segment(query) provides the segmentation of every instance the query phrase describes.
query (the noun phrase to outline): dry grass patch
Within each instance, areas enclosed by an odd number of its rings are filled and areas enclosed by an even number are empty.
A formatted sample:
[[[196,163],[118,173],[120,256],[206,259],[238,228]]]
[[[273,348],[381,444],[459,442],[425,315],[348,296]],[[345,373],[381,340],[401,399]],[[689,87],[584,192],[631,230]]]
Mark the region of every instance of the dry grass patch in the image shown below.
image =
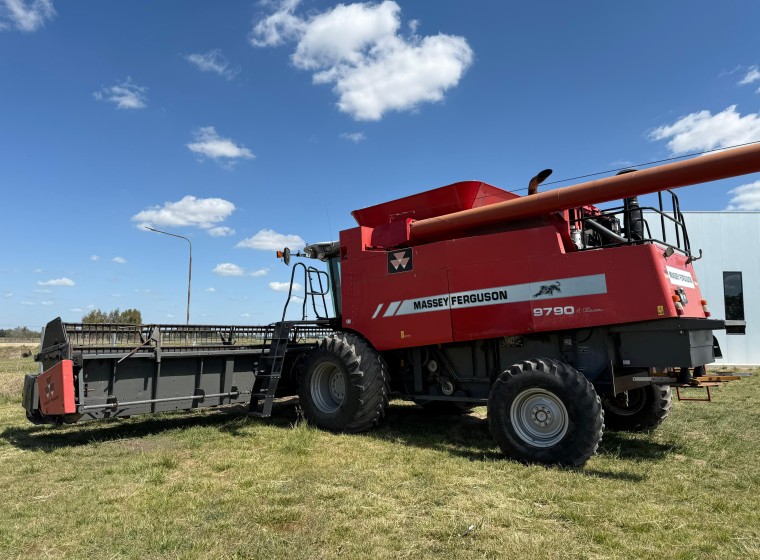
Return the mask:
[[[39,366],[33,360],[32,356],[35,349],[27,345],[15,344],[11,345],[10,344],[0,346],[0,403],[5,404],[9,404],[20,400],[23,383],[23,374],[37,372]]]

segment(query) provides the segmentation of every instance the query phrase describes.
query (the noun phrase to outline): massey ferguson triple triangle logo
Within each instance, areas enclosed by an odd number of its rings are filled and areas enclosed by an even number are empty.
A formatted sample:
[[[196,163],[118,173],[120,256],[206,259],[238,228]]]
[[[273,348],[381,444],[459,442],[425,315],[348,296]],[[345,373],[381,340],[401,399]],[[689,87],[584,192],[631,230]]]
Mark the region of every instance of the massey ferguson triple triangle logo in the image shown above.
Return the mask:
[[[388,273],[392,274],[410,271],[413,269],[412,248],[407,248],[402,250],[388,252]]]
[[[50,377],[49,379],[48,377],[45,387],[46,398],[49,400],[55,397],[55,384]]]

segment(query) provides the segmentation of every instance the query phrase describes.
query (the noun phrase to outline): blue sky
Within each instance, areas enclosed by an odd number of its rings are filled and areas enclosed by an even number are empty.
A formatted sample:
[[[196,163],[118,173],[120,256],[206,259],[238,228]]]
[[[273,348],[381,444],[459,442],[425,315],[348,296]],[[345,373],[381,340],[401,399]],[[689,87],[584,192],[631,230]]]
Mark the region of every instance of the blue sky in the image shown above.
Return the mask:
[[[522,189],[537,171],[551,166],[557,179],[760,139],[760,55],[756,30],[760,4],[748,2],[582,2],[406,1],[345,4],[315,0],[200,2],[0,0],[0,233],[0,327],[39,326],[58,315],[75,322],[90,309],[139,308],[146,322],[185,322],[187,243],[144,230],[146,224],[191,238],[194,258],[191,323],[258,324],[279,319],[290,271],[273,256],[275,247],[337,238],[337,231],[354,226],[351,210],[462,180],[477,179],[508,189]],[[760,210],[760,180],[746,177],[681,190],[681,205],[686,210]]]

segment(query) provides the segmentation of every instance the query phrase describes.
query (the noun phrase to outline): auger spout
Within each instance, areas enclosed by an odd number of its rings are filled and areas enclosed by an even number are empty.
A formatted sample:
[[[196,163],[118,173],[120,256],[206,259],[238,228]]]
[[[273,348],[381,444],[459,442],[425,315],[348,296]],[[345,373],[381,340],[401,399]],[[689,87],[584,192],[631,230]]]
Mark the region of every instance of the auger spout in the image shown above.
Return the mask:
[[[600,203],[753,173],[760,172],[760,143],[727,150],[686,160],[569,186],[479,207],[413,221],[409,225],[409,237],[411,241],[424,241],[447,237],[478,227],[539,216],[581,206]]]

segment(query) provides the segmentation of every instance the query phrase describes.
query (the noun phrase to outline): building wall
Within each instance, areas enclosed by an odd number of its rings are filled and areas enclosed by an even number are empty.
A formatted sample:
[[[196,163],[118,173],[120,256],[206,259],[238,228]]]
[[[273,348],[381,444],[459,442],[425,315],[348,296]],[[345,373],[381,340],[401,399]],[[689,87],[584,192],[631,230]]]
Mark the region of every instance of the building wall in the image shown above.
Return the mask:
[[[684,212],[685,219],[693,254],[697,254],[700,248],[703,252],[703,258],[693,263],[703,296],[707,301],[714,318],[725,319],[723,271],[737,271],[742,273],[745,323],[745,334],[728,334],[724,331],[715,332],[724,356],[718,363],[731,364],[760,364],[760,212]]]

